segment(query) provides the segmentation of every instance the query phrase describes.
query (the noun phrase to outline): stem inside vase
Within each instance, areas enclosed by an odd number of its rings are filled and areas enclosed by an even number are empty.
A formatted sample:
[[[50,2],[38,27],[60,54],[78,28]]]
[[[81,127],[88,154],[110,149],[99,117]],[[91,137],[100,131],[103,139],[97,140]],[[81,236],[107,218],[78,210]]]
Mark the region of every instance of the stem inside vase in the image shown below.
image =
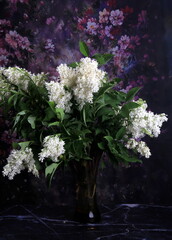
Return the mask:
[[[78,162],[75,161],[73,164],[73,168],[75,168],[76,180],[76,202],[75,219],[76,221],[84,223],[95,223],[100,221],[101,220],[100,213],[98,207],[96,195],[96,182],[99,164],[100,158],[101,158],[101,154],[97,155],[92,159],[94,160],[81,160]]]

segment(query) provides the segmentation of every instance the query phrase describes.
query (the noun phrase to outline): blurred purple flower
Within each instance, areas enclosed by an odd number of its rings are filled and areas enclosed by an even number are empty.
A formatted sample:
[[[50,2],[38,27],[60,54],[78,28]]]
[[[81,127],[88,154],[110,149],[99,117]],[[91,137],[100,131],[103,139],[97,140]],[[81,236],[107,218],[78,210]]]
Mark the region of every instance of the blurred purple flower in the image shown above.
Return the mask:
[[[46,24],[49,25],[53,23],[54,23],[55,19],[56,20],[55,16],[53,16],[46,19]]]
[[[112,10],[110,14],[110,17],[109,18],[113,26],[118,26],[123,24],[124,17],[123,12],[118,9],[116,10]]]
[[[50,53],[54,53],[55,49],[55,47],[51,39],[47,39],[45,42],[45,47],[44,45],[45,50],[49,52]]]
[[[138,27],[142,25],[145,25],[147,22],[147,11],[143,10],[142,9],[141,13],[138,14],[138,26],[137,24]]]
[[[109,11],[108,11],[105,9],[103,9],[102,13],[100,10],[99,15],[99,23],[106,23],[106,25],[109,21]]]
[[[96,19],[92,18],[90,19],[88,19],[87,26],[87,32],[92,35],[97,35],[97,31],[99,27],[99,25],[96,21]]]
[[[105,27],[105,31],[104,31],[106,36],[110,38],[110,39],[114,39],[114,37],[111,33],[112,27],[112,25],[107,26]]]
[[[121,49],[127,49],[130,43],[130,39],[129,36],[125,35],[122,35],[120,39],[118,40],[118,44],[119,44]]]

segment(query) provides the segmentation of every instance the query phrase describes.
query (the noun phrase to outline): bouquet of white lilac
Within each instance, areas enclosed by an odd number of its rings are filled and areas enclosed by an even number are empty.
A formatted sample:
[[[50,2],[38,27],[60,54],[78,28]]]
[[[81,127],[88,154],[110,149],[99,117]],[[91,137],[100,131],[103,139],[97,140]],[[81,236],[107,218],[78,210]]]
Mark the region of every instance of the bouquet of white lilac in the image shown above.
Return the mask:
[[[100,66],[108,62],[113,57],[109,54],[96,54],[90,58],[88,48],[85,43],[80,42],[80,50],[84,57],[80,59],[80,62],[76,62],[69,65],[62,64],[57,67],[59,78],[55,81],[48,81],[48,76],[43,73],[36,75],[18,67],[1,68],[0,73],[1,105],[6,112],[12,109],[15,113],[13,121],[13,129],[23,140],[23,142],[13,143],[14,150],[11,153],[3,170],[3,175],[11,179],[25,169],[39,177],[39,169],[45,169],[45,174],[51,181],[52,177],[56,170],[61,164],[68,165],[72,165],[76,172],[83,172],[80,170],[88,165],[90,166],[89,174],[96,175],[98,163],[103,152],[107,154],[109,159],[115,164],[121,163],[128,164],[131,162],[141,162],[137,155],[149,158],[151,154],[150,149],[142,139],[147,135],[151,137],[157,137],[160,133],[160,129],[162,125],[167,119],[166,114],[155,114],[151,111],[147,111],[147,103],[141,99],[137,101],[133,100],[140,88],[136,87],[130,90],[127,94],[119,90],[115,87],[121,79],[117,78],[110,81],[109,80],[106,72],[99,69]]]

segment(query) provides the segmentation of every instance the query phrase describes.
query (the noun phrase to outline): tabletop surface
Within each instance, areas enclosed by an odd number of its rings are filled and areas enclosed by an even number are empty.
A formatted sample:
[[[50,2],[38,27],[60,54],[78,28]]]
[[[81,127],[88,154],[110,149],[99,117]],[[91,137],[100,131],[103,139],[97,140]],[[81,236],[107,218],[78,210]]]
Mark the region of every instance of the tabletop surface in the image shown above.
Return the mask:
[[[147,205],[141,204],[120,204],[112,207],[106,206],[101,206],[100,208],[102,220],[99,224],[82,224],[72,220],[73,209],[70,207],[61,206],[54,208],[50,208],[41,206],[19,205],[14,205],[1,210],[0,213],[0,240],[56,240],[60,239],[61,240],[71,239],[78,240],[106,240],[110,239],[115,240],[161,240],[172,239],[172,206]]]

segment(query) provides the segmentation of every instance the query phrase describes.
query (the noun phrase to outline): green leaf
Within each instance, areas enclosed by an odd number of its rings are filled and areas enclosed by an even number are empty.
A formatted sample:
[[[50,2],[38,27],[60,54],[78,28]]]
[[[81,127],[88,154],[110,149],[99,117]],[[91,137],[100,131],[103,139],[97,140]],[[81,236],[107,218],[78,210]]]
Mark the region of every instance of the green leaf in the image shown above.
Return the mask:
[[[18,143],[17,142],[13,142],[12,144],[12,148],[15,149],[19,148],[18,147]]]
[[[117,92],[117,98],[120,103],[127,101],[126,100],[126,93],[122,92],[118,92],[117,90],[116,94]]]
[[[123,155],[122,155],[118,152],[117,147],[114,140],[111,136],[105,136],[107,137],[103,137],[108,141],[108,147],[111,155],[112,155],[116,158],[120,160],[123,159]]]
[[[100,128],[96,128],[95,133],[97,135],[103,132],[104,131]]]
[[[16,94],[13,100],[13,104],[16,109],[16,107],[17,103],[19,98],[20,97]]]
[[[76,68],[78,66],[78,62],[74,62],[70,64],[67,66],[74,68]]]
[[[104,107],[102,108],[98,111],[96,115],[98,116],[96,117],[105,116],[113,116],[114,114],[114,113],[111,108],[108,108]]]
[[[26,114],[30,111],[26,110],[24,110],[16,114],[19,115],[21,116]]]
[[[21,150],[25,150],[26,147],[30,146],[31,143],[33,143],[33,141],[27,141],[25,142],[19,142],[18,144],[21,148]]]
[[[50,174],[51,175],[56,169],[59,165],[59,163],[52,163],[52,164],[45,168],[45,177],[46,177]]]
[[[53,126],[59,126],[61,124],[59,123],[61,122],[58,121],[48,124],[48,127]]]
[[[29,97],[28,96],[24,90],[20,88],[19,87],[18,94],[23,96],[25,97]]]
[[[127,106],[125,104],[121,109],[120,114],[124,117],[128,118],[129,116],[129,110]]]
[[[45,119],[44,117],[43,122],[49,121],[56,117],[55,112],[56,111],[51,110],[53,109],[49,107],[45,109]]]
[[[119,105],[119,101],[116,93],[115,91],[110,93],[106,92],[104,95],[104,100],[105,104],[107,104],[113,107],[117,107],[115,106]]]
[[[129,157],[124,159],[128,162],[133,162],[134,163],[139,162],[137,163],[142,163],[142,160],[139,159],[135,157]]]
[[[129,115],[130,110],[131,110],[140,106],[138,103],[134,102],[130,102],[124,105],[123,106],[121,109],[121,115],[125,117],[128,117]]]
[[[152,135],[147,129],[143,128],[142,131],[147,135],[151,137],[153,137],[153,133]]]
[[[61,108],[56,108],[55,111],[58,118],[62,121],[63,121],[64,117],[64,110]]]
[[[48,103],[52,111],[55,113],[55,106],[56,106],[55,102],[51,101],[48,101]]]
[[[125,127],[121,127],[116,134],[116,139],[119,140],[123,137],[126,131],[126,128]]]
[[[12,90],[10,90],[10,92],[18,95],[19,94],[18,91]]]
[[[90,56],[89,55],[89,51],[88,47],[85,42],[81,41],[79,41],[79,48],[81,53],[86,57]]]
[[[27,129],[23,128],[25,129],[21,129],[21,135],[23,138],[27,138],[28,137],[28,133]]]
[[[31,78],[28,85],[28,91],[30,96],[36,98],[39,94],[39,93],[38,89],[36,85],[32,80]]]
[[[100,142],[97,144],[98,146],[101,150],[105,150],[105,144],[102,142]]]
[[[8,100],[8,104],[10,104],[14,101],[12,100],[17,96],[15,94],[13,95],[11,95]]]
[[[81,157],[85,160],[93,161],[92,160],[92,158],[87,155]]]
[[[126,102],[129,101],[131,101],[137,93],[141,88],[140,87],[137,87],[133,88],[127,93],[126,98]]]
[[[81,131],[81,135],[84,136],[87,134],[93,133],[88,129],[82,129]]]
[[[113,81],[115,81],[117,83],[121,82],[123,80],[120,78],[114,78]]]
[[[107,92],[111,89],[112,89],[112,88],[114,85],[114,83],[107,82],[109,83],[105,83],[103,86],[103,87],[100,88],[97,94],[95,94],[96,100],[96,102],[99,102],[99,100],[103,101],[99,98],[103,97],[103,94]]]
[[[33,130],[34,128],[35,130],[35,125],[36,117],[32,115],[30,115],[27,119],[30,124]]]
[[[38,170],[38,171],[42,169],[42,167],[40,162],[36,157],[35,162],[36,169]]]
[[[17,124],[18,124],[20,120],[20,116],[18,114],[15,118],[15,119],[14,123],[13,128],[15,128]]]
[[[82,158],[84,152],[84,148],[83,141],[81,140],[75,140],[75,142],[74,140],[72,144],[74,152],[77,157]]]
[[[86,112],[85,107],[83,107],[82,111],[83,115],[82,113],[83,117],[84,123],[87,127],[86,118]]]
[[[71,134],[70,133],[65,126],[65,125],[62,124],[63,127],[66,133],[70,136]]]
[[[95,59],[97,60],[95,61],[97,61],[99,65],[104,65],[105,64],[112,59],[113,55],[111,54],[96,54],[92,57]]]
[[[130,102],[124,105],[127,106],[129,110],[133,110],[132,109],[140,107],[140,104],[139,104],[135,102]]]
[[[122,143],[120,143],[116,144],[118,145],[122,159],[126,162],[124,163],[133,162],[137,162],[141,163],[142,161],[136,157],[134,156],[130,156],[129,153],[128,149],[125,148]]]
[[[48,177],[49,177],[49,188],[51,185],[52,179],[56,170],[60,165],[62,162],[57,162],[59,163],[53,163],[50,165],[46,167],[45,172],[45,176]]]
[[[107,143],[112,143],[113,139],[111,136],[107,136],[103,137],[109,142]]]
[[[47,101],[48,90],[44,87],[40,86],[37,86],[39,94],[43,96],[41,97],[45,97]]]
[[[104,161],[101,161],[100,163],[100,167],[101,169],[105,169],[106,166]]]

